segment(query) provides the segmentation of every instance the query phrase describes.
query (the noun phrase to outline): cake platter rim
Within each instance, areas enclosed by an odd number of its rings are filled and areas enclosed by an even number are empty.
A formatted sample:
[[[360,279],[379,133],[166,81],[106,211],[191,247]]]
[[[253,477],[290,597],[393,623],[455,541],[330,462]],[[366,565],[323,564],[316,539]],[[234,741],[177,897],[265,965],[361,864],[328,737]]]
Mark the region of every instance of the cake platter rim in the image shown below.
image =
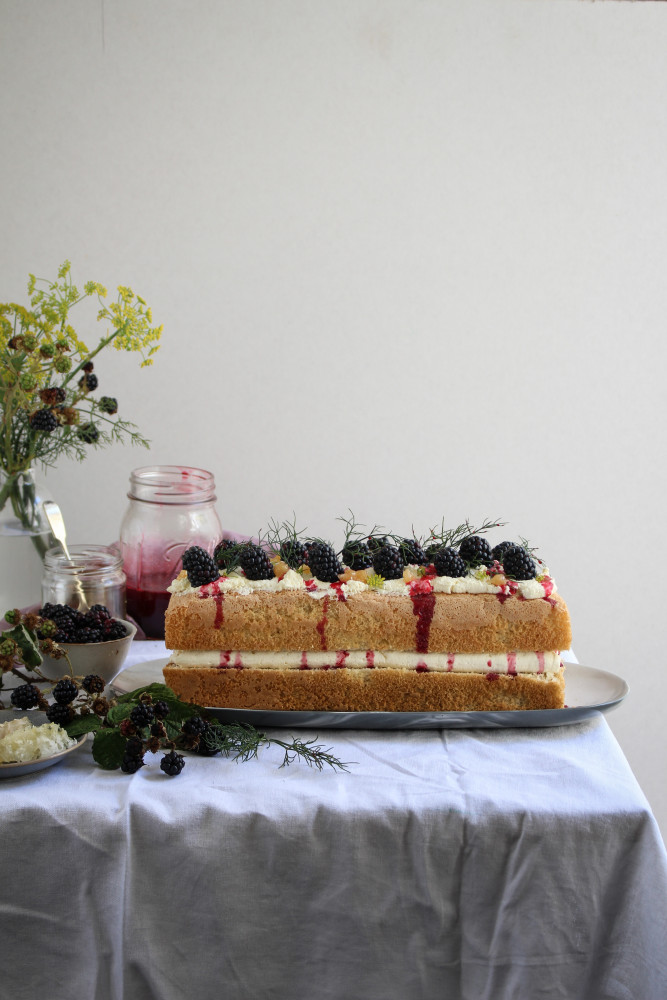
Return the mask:
[[[566,707],[559,709],[518,710],[510,711],[434,712],[360,712],[288,711],[224,708],[203,706],[212,716],[226,722],[237,721],[256,726],[278,728],[394,730],[504,728],[547,728],[582,722],[617,708],[629,693],[629,686],[623,678],[611,672],[577,663],[566,662],[565,693]],[[168,656],[138,663],[124,669],[111,684],[112,689],[120,695],[152,682],[148,677],[155,670],[154,682],[162,682],[162,669],[169,661]],[[600,701],[592,701],[579,705],[568,706],[568,678],[571,690],[573,680],[594,685],[607,683],[614,690],[612,696]],[[131,681],[138,672],[139,676],[135,684]]]

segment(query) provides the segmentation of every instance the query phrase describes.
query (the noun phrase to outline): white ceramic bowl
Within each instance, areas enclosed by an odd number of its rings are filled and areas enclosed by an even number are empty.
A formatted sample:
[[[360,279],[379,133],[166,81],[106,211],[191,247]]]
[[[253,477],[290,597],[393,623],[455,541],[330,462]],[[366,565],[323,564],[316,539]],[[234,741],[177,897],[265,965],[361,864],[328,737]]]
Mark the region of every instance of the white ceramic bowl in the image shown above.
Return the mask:
[[[121,621],[126,629],[126,635],[121,638],[99,643],[58,643],[68,654],[74,675],[78,676],[92,674],[99,675],[108,685],[117,675],[121,669],[137,630],[135,625],[127,621]],[[40,669],[44,676],[54,681],[69,674],[67,660],[45,656]]]

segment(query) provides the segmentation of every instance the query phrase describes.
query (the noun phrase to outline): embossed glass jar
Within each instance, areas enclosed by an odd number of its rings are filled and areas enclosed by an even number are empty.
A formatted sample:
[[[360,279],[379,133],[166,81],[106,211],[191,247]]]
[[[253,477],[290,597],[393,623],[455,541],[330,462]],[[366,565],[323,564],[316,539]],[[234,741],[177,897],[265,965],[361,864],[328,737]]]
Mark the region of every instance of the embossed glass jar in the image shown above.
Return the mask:
[[[211,553],[222,536],[222,529],[215,507],[216,498],[214,476],[206,470],[181,466],[150,466],[134,470],[130,477],[129,504],[121,525],[120,544],[123,565],[127,578],[127,612],[150,638],[164,638],[164,615],[170,596],[166,589],[180,570],[183,551],[193,545],[199,545]]]

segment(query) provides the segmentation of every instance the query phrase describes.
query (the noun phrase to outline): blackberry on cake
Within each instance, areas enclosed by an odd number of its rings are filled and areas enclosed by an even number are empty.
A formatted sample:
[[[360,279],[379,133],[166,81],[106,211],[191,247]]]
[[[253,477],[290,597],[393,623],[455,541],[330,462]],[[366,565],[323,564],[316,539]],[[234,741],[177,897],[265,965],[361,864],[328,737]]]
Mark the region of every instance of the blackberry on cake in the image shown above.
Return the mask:
[[[373,568],[375,573],[387,580],[393,580],[402,578],[405,565],[404,559],[399,549],[395,546],[388,543],[380,546],[373,556]]]
[[[354,540],[346,542],[341,553],[341,557],[344,564],[354,571],[358,571],[372,567],[372,555],[368,543],[362,540]]]
[[[433,555],[433,564],[437,575],[455,578],[465,577],[467,570],[466,564],[454,548],[444,546],[437,549]]]
[[[399,540],[397,545],[406,565],[415,565],[419,566],[426,565],[427,561],[426,553],[420,542],[415,539],[404,538]]]
[[[459,549],[459,554],[465,563],[472,567],[483,565],[487,565],[492,562],[493,558],[490,546],[487,540],[481,536],[477,535],[470,535],[461,542]]]
[[[515,546],[516,543],[509,541],[503,541],[494,546],[491,552],[492,559],[496,561],[502,565],[505,553],[509,549]]]
[[[313,545],[310,550],[308,556],[308,564],[312,575],[317,579],[327,583],[337,582],[344,569],[333,548],[330,544],[324,542],[320,542]]]
[[[305,544],[296,539],[287,539],[280,544],[279,551],[280,558],[284,562],[292,569],[297,569],[306,563],[307,553]]]
[[[246,577],[251,580],[269,580],[274,578],[273,567],[266,551],[258,545],[253,543],[246,543],[241,548],[239,552],[239,563],[244,572]]]
[[[193,587],[199,587],[212,582],[219,578],[219,572],[215,562],[208,552],[199,546],[192,546],[183,553],[182,560],[183,567],[187,573],[188,579]]]
[[[512,579],[519,581],[524,581],[532,579],[536,576],[537,570],[536,564],[528,552],[521,546],[515,545],[505,551],[503,561],[503,566],[505,574]]]

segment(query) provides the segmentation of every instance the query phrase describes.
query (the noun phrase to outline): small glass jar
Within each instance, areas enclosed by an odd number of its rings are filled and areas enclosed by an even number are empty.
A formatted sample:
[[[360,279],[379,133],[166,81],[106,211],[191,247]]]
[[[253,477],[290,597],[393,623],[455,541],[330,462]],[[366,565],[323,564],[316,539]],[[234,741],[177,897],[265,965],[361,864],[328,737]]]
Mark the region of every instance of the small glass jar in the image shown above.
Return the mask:
[[[164,616],[170,596],[166,589],[180,571],[183,551],[193,545],[199,545],[211,554],[222,535],[222,528],[215,507],[215,482],[212,473],[201,469],[179,466],[150,466],[134,470],[130,477],[129,505],[121,524],[120,543],[124,569],[127,577],[127,611],[149,638],[164,638]]]
[[[126,577],[122,567],[121,554],[115,546],[83,545],[69,545],[72,562],[68,560],[60,546],[49,549],[45,554],[42,584],[42,601],[78,607],[79,603],[77,580],[79,580],[89,606],[100,604],[106,606],[114,617],[124,619],[126,612]]]

